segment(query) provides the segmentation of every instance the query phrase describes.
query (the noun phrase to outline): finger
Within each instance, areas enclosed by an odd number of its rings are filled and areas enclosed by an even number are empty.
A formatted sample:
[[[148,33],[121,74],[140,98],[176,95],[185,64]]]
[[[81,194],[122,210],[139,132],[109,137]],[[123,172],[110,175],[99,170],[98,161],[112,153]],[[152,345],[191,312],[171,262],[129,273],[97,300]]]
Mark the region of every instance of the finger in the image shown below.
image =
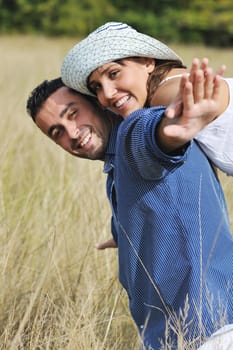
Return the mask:
[[[181,100],[174,103],[166,108],[165,113],[164,113],[167,118],[169,119],[173,119],[178,116],[181,115],[183,109],[183,105]]]
[[[186,83],[189,82],[190,82],[190,74],[186,73],[183,73],[180,81],[180,95],[182,95],[185,88]]]
[[[198,58],[194,58],[192,62],[192,65],[190,71],[189,80],[193,83],[195,78],[195,74],[199,67],[199,60]]]
[[[199,69],[198,69],[195,74],[195,77],[193,85],[193,93],[194,103],[196,103],[203,99],[204,93],[204,74],[203,70]]]
[[[182,112],[183,107],[182,106],[182,98],[184,91],[185,85],[189,80],[189,75],[186,73],[184,73],[181,78],[179,87],[179,91],[176,97],[172,103],[166,108],[165,112],[165,116],[170,119],[172,119],[181,114]]]
[[[221,80],[221,76],[217,75],[216,75],[214,79],[213,86],[212,99],[216,100],[215,101],[219,99],[220,95],[220,90]]]
[[[103,250],[107,248],[116,248],[117,246],[116,242],[112,239],[110,239],[106,241],[101,243],[98,243],[95,245],[96,249],[101,250]]]
[[[201,69],[204,71],[207,71],[209,68],[209,62],[208,58],[203,58],[201,65]],[[224,64],[217,70],[218,71],[214,74],[222,76],[226,69],[226,66]]]
[[[224,65],[222,65],[217,72],[216,75],[222,76],[226,69],[226,66]]]
[[[200,68],[205,72],[208,68],[209,64],[209,62],[208,58],[204,57],[201,62]]]
[[[183,104],[183,113],[185,113],[193,107],[194,103],[193,85],[189,80],[185,85],[182,98]]]
[[[206,99],[210,99],[212,95],[213,91],[213,87],[214,75],[212,68],[207,68],[205,73],[204,90],[204,98]]]

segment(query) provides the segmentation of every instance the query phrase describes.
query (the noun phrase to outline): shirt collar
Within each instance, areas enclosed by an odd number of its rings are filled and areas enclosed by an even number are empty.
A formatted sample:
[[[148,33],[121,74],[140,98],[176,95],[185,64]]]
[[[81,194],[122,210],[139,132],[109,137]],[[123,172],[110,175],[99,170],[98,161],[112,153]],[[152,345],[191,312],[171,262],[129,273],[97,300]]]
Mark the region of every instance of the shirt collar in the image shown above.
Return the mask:
[[[114,161],[116,144],[117,134],[119,126],[123,119],[120,117],[118,117],[116,116],[113,122],[113,126],[111,131],[110,134],[107,149],[105,153],[105,157],[104,162],[105,160],[103,172],[106,173],[107,173],[112,169],[114,165]]]

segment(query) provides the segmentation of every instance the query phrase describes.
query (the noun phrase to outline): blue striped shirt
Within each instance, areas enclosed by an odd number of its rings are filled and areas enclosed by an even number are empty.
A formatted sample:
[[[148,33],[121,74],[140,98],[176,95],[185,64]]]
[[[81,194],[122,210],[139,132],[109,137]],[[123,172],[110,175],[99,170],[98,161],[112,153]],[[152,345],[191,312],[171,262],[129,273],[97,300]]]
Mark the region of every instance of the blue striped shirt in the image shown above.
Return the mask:
[[[141,335],[145,348],[158,350],[162,342],[166,342],[164,329],[168,326],[168,336],[174,345],[172,349],[177,349],[177,338],[180,329],[186,340],[209,335],[224,322],[233,322],[233,243],[223,191],[217,177],[208,160],[194,140],[179,155],[169,156],[161,152],[156,143],[155,131],[164,109],[157,107],[134,112],[119,126],[116,147],[116,155],[109,158],[105,165],[105,170],[109,175],[107,186],[113,212],[113,229],[118,243],[119,259],[119,279],[128,294],[131,313]]]

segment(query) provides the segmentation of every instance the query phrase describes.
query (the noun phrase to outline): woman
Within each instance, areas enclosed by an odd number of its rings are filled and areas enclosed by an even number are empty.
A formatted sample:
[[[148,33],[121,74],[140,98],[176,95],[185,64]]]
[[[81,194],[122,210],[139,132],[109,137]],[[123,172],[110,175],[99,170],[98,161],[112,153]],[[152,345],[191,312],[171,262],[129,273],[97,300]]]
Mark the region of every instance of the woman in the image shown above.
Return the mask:
[[[164,107],[139,109],[148,101],[147,83],[156,67],[156,62],[148,58],[179,61],[178,56],[165,46],[145,36],[122,24],[110,24],[99,29],[75,47],[64,60],[62,70],[62,79],[71,87],[90,94],[94,92],[103,105],[121,114],[126,118],[118,132],[115,172],[115,199],[112,204],[115,220],[118,224],[119,273],[120,281],[128,293],[131,312],[136,323],[145,349],[156,349],[169,343],[171,349],[184,349],[191,340],[197,344],[202,343],[204,337],[209,335],[224,322],[233,323],[233,240],[230,232],[224,198],[220,184],[206,157],[195,142],[164,153],[159,142],[159,129],[163,121]],[[209,80],[207,72],[207,86],[203,87],[202,99],[210,100],[216,92],[211,87],[217,82]],[[200,88],[198,74],[192,74],[198,80],[192,85]],[[194,92],[194,104],[198,105],[199,96]],[[203,75],[199,75],[203,84]],[[217,83],[217,94],[220,87]],[[145,50],[141,49],[142,44]]]
[[[154,38],[138,32],[124,23],[110,22],[97,29],[84,40],[79,43],[72,48],[65,58],[62,67],[62,78],[65,84],[81,92],[88,94],[95,95],[92,90],[88,87],[87,81],[91,73],[97,68],[104,64],[128,58],[145,57],[154,59],[154,70],[150,73],[150,77],[147,82],[147,86],[141,87],[147,89],[144,98],[141,103],[141,107],[150,105],[153,106],[168,105],[174,98],[178,90],[181,76],[186,70],[181,58],[172,50],[164,44]],[[221,79],[221,105],[219,111],[219,117],[212,123],[198,134],[196,138],[203,150],[212,162],[221,170],[229,175],[233,175],[233,140],[232,136],[233,122],[233,78]],[[84,51],[85,60],[79,55],[79,51]],[[121,115],[121,110],[116,108],[115,111]],[[142,83],[138,79],[137,86]],[[205,62],[203,69],[208,65]]]

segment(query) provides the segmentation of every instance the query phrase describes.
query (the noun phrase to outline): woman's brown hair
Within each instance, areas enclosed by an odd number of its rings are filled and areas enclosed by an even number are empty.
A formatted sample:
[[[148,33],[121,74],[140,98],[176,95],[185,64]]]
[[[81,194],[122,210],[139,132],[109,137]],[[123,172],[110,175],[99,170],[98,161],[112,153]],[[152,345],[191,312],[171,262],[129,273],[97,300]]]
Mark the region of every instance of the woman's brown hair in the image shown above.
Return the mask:
[[[146,104],[147,107],[151,106],[150,105],[150,101],[162,80],[164,79],[171,69],[176,68],[186,68],[181,61],[177,60],[178,61],[170,60],[163,60],[155,59],[155,68],[153,72],[152,72],[148,81],[148,96]]]

